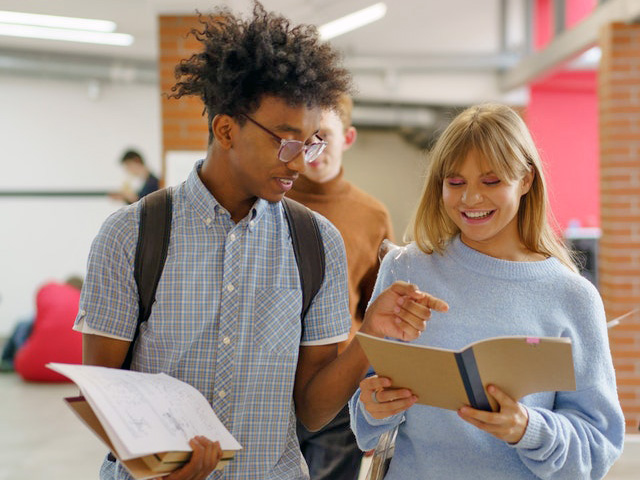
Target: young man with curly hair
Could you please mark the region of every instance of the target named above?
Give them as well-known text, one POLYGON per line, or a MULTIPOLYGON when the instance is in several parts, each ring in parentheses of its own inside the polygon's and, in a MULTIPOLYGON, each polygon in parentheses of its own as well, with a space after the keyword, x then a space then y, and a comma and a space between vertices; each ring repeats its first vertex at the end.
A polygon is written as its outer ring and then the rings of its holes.
MULTIPOLYGON (((325 248, 326 269, 323 283, 301 325, 301 286, 281 200, 308 162, 316 158, 325 145, 318 132, 321 110, 332 107, 351 84, 348 73, 338 66, 338 55, 326 44, 319 41, 315 27, 292 27, 285 18, 266 11, 256 2, 251 19, 245 21, 223 8, 202 21, 202 30, 192 32, 203 43, 203 51, 178 64, 174 96, 197 95, 203 100, 210 125, 210 145, 205 159, 196 163, 186 182, 172 188, 173 212, 169 250, 149 320, 141 327, 130 368, 147 372, 164 372, 196 386, 207 398, 220 419, 243 447, 221 472, 212 473, 221 455, 218 443, 202 437, 192 439, 193 454, 189 463, 165 479, 190 480, 210 478, 270 480, 309 478, 296 436, 296 417, 313 431, 325 425, 344 406, 367 371, 368 361, 355 342, 338 355, 337 343, 346 339, 350 328, 344 247, 338 231, 324 218, 316 216, 325 248)), ((92 245, 76 328, 83 332, 84 363, 121 367, 136 327, 138 300, 132 269, 138 231, 139 203, 134 203, 109 216, 92 245)), ((446 304, 400 282, 384 293, 368 311, 361 330, 376 335, 409 339, 420 335, 431 308, 444 309, 446 304)), ((101 479, 130 479, 121 464, 106 459, 101 470, 101 479)))

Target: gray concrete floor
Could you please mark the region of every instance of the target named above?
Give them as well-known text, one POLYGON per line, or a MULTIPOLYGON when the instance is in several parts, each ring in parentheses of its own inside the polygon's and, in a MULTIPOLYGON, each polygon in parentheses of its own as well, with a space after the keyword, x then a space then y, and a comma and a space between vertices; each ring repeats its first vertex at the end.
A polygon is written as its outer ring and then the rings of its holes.
MULTIPOLYGON (((77 388, 72 384, 41 384, 24 382, 14 373, 0 373, 0 480, 82 480, 97 479, 99 466, 106 451, 102 444, 75 416, 63 401, 64 397, 77 395, 77 388)), ((606 480, 638 480, 640 476, 640 435, 628 436, 623 455, 610 472, 606 480)))

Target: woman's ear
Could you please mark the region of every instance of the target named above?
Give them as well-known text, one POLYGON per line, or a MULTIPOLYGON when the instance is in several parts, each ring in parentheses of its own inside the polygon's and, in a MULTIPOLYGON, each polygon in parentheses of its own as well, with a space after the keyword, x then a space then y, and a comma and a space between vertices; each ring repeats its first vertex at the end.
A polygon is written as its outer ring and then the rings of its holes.
POLYGON ((212 122, 212 130, 215 141, 217 143, 224 149, 231 149, 233 142, 233 133, 236 123, 231 116, 220 114, 215 116, 212 122))
POLYGON ((529 171, 525 172, 525 174, 521 180, 521 196, 524 195, 529 192, 535 177, 535 171, 533 168, 529 171))

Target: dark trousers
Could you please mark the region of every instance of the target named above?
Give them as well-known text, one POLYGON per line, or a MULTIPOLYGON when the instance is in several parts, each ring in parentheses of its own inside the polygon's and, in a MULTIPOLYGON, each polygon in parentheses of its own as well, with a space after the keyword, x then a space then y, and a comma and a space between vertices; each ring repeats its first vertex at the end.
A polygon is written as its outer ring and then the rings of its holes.
POLYGON ((0 362, 0 371, 13 371, 14 367, 14 360, 20 348, 25 344, 32 332, 34 321, 32 320, 24 320, 17 323, 2 350, 0 362))
POLYGON ((348 407, 346 405, 331 422, 318 432, 310 432, 298 422, 297 433, 303 455, 308 465, 311 480, 357 480, 363 453, 357 446, 356 440, 350 428, 350 423, 348 407))

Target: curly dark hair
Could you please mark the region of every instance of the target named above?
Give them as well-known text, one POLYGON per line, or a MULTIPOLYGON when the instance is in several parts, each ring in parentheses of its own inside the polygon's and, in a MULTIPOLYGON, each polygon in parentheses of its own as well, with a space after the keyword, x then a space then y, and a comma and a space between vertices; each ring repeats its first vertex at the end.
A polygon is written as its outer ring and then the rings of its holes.
POLYGON ((209 122, 209 142, 212 141, 211 122, 217 113, 230 115, 242 124, 244 120, 243 114, 254 113, 264 96, 273 95, 293 106, 305 105, 309 107, 334 108, 343 94, 351 92, 351 75, 340 64, 340 54, 327 43, 320 40, 317 29, 310 25, 291 26, 290 21, 278 14, 266 11, 260 2, 254 1, 253 18, 243 21, 223 6, 208 16, 199 15, 199 20, 203 27, 202 31, 194 28, 190 31, 204 46, 204 50, 180 62, 175 69, 176 83, 172 88, 170 97, 179 98, 185 95, 197 95, 202 99, 209 122))

